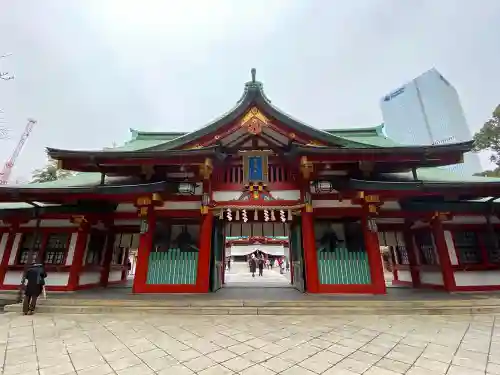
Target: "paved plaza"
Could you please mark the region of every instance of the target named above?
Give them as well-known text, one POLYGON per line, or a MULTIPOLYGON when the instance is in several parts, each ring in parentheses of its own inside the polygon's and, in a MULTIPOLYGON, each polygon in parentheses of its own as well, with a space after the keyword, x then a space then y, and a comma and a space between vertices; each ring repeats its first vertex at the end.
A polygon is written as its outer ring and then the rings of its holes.
POLYGON ((233 316, 112 315, 48 315, 22 316, 16 313, 0 314, 0 346, 3 357, 2 374, 49 375, 78 374, 104 375, 108 374, 129 375, 155 374, 184 375, 189 374, 212 375, 238 374, 245 375, 311 375, 315 374, 336 375, 385 375, 404 374, 413 375, 446 374, 453 375, 500 374, 500 331, 494 316, 433 316, 417 317, 385 316, 341 317, 233 316))
POLYGON ((272 269, 264 268, 263 272, 263 276, 258 276, 258 268, 254 278, 250 272, 248 264, 245 262, 232 262, 230 270, 226 270, 225 277, 225 282, 227 287, 236 286, 240 287, 244 286, 255 287, 291 287, 290 282, 290 272, 284 272, 284 274, 280 274, 279 268, 273 267, 272 269))

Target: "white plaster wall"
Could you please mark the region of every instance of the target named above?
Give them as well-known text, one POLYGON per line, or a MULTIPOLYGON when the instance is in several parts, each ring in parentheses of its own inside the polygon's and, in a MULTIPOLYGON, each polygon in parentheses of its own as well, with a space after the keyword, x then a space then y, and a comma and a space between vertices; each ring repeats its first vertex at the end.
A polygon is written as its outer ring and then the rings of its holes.
POLYGON ((66 265, 71 265, 73 261, 74 255, 75 252, 77 239, 79 235, 83 235, 83 233, 79 232, 74 232, 76 233, 72 233, 70 240, 67 257, 66 260, 66 265))
POLYGON ((80 274, 79 281, 79 285, 81 285, 96 284, 100 282, 100 278, 101 276, 100 272, 92 271, 89 272, 84 272, 80 274))
POLYGON ((399 202, 395 201, 387 201, 383 203, 380 208, 381 210, 394 211, 399 211, 401 208, 399 202))
MULTIPOLYGON (((78 225, 74 223, 72 223, 69 219, 59 220, 53 220, 47 219, 49 220, 41 220, 40 225, 40 227, 77 227, 78 225)), ((27 223, 21 224, 20 227, 36 227, 37 220, 32 220, 27 223)))
POLYGON ((471 286, 494 285, 500 285, 500 270, 494 270, 490 271, 454 271, 455 281, 457 286, 471 286))
POLYGON ((442 274, 440 271, 420 271, 420 278, 421 282, 425 284, 438 285, 444 285, 442 274))
POLYGON ((13 243, 12 249, 10 255, 9 261, 8 264, 10 265, 14 265, 16 260, 18 249, 20 245, 20 242, 22 238, 22 233, 16 233, 13 243))
POLYGON ((130 203, 121 203, 117 205, 116 212, 133 212, 137 211, 137 207, 134 204, 130 203))
POLYGON ((167 201, 163 202, 163 206, 155 207, 156 210, 174 210, 195 209, 200 209, 201 205, 201 199, 200 197, 200 201, 167 201))
POLYGON ((399 281, 408 282, 412 282, 412 279, 411 274, 409 270, 398 270, 397 273, 398 279, 399 281))
MULTIPOLYGON (((48 272, 45 280, 47 286, 65 286, 68 284, 69 276, 69 272, 48 272)), ((4 284, 9 285, 18 285, 20 284, 23 271, 17 271, 19 270, 12 271, 8 270, 6 274, 4 284)))
POLYGON ((299 200, 300 198, 300 190, 274 190, 269 192, 271 196, 275 199, 282 200, 299 200))
POLYGON ((91 235, 89 234, 87 234, 86 245, 83 258, 82 261, 82 265, 85 265, 86 263, 88 252, 90 239, 91 235))
POLYGON ((445 239, 448 251, 448 254, 452 265, 457 265, 459 264, 457 255, 453 240, 452 235, 450 231, 445 231, 444 234, 445 239))
POLYGON ((3 233, 3 234, 0 240, 0 262, 2 261, 5 251, 5 250, 9 236, 9 233, 3 233))
POLYGON ((212 195, 213 200, 218 201, 225 201, 236 200, 242 195, 242 191, 214 191, 213 190, 212 195))
POLYGON ((113 270, 111 271, 110 271, 108 280, 109 282, 120 281, 122 276, 122 271, 113 270))
POLYGON ((340 201, 336 200, 313 200, 311 205, 315 208, 331 208, 329 207, 338 208, 344 208, 357 207, 361 207, 358 205, 353 205, 349 199, 348 199, 340 201))

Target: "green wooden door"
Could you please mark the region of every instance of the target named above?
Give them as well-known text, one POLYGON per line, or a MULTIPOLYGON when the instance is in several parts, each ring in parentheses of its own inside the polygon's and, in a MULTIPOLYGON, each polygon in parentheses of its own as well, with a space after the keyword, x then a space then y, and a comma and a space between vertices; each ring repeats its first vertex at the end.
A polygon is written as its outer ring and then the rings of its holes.
POLYGON ((222 287, 222 274, 224 271, 224 248, 225 244, 224 237, 224 221, 214 218, 214 222, 213 229, 211 249, 210 278, 210 289, 213 293, 222 287))
POLYGON ((290 227, 290 236, 289 245, 290 257, 293 275, 293 281, 292 285, 298 290, 304 293, 306 289, 305 280, 305 275, 303 255, 302 230, 301 218, 299 217, 295 218, 290 227))

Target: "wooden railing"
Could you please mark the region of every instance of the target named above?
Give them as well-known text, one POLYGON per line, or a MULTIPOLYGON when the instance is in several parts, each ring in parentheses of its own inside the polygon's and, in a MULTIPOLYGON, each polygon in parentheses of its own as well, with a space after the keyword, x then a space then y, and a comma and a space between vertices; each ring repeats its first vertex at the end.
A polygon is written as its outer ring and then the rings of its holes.
MULTIPOLYGON (((219 185, 223 185, 244 184, 244 178, 243 167, 240 165, 233 165, 221 170, 222 171, 215 176, 215 180, 219 185)), ((291 176, 289 169, 284 166, 278 165, 269 165, 268 172, 268 181, 270 184, 279 183, 288 183, 292 181, 291 176)))

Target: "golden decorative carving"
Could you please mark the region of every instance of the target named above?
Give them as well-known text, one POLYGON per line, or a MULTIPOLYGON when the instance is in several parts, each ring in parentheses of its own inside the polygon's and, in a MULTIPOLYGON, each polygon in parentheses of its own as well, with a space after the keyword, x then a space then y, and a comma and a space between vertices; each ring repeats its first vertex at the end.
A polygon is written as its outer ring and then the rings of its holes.
POLYGON ((243 118, 241 121, 241 127, 246 127, 248 132, 255 135, 261 133, 263 127, 268 125, 269 121, 265 115, 256 107, 252 107, 243 118))
POLYGON ((143 196, 137 198, 135 203, 136 207, 141 207, 148 206, 152 204, 152 200, 150 196, 143 196))
POLYGON ((308 144, 307 145, 307 146, 318 147, 325 147, 325 145, 319 142, 314 140, 310 140, 308 144))
POLYGON ((82 215, 76 215, 71 217, 70 222, 79 226, 78 230, 83 230, 86 225, 88 224, 88 220, 82 215))
POLYGON ((149 208, 148 206, 143 206, 138 209, 138 216, 141 217, 146 217, 148 216, 149 208))
POLYGON ((450 212, 441 212, 435 211, 437 212, 434 212, 431 218, 431 220, 435 220, 437 219, 441 221, 446 221, 451 220, 452 215, 451 214, 450 212))
POLYGON ((200 175, 203 179, 207 180, 210 179, 213 170, 213 166, 212 159, 208 158, 206 158, 204 163, 201 165, 200 166, 200 175))
POLYGON ((304 207, 305 207, 305 212, 310 213, 314 212, 313 211, 313 208, 312 204, 308 203, 306 203, 304 207))
POLYGON ((195 145, 188 146, 186 149, 188 150, 199 149, 203 148, 203 145, 199 144, 193 144, 195 145))
POLYGON ((200 211, 202 215, 207 215, 209 211, 209 207, 207 206, 202 205, 200 208, 200 211))
POLYGON ((312 162, 308 161, 307 157, 306 156, 302 156, 300 160, 300 168, 302 175, 304 179, 309 180, 314 170, 314 167, 312 162))
POLYGON ((152 201, 155 203, 162 203, 163 201, 163 199, 160 193, 153 193, 152 197, 152 201))

